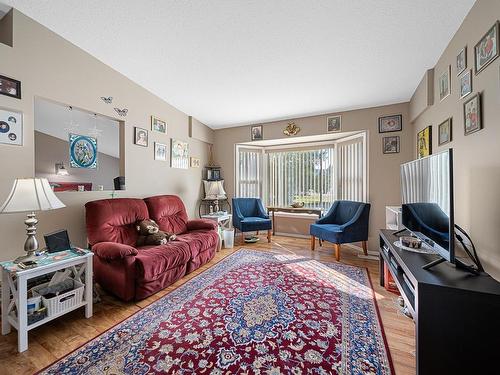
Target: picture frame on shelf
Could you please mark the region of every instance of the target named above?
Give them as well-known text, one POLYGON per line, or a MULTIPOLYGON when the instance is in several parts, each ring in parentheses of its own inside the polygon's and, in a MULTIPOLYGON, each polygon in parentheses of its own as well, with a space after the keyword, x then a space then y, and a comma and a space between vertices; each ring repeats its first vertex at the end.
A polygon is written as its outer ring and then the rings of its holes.
POLYGON ((467 46, 465 46, 458 54, 456 58, 456 73, 458 77, 462 72, 464 72, 467 67, 467 46))
POLYGON ((263 140, 263 126, 261 125, 254 125, 252 126, 251 127, 251 140, 254 141, 263 140))
POLYGON ((452 118, 450 117, 438 125, 438 144, 439 146, 443 145, 452 141, 452 118))
POLYGON ((386 136, 388 137, 383 137, 382 141, 383 149, 383 154, 392 154, 399 153, 400 151, 400 137, 398 136, 386 136))
POLYGON ((432 126, 430 125, 428 126, 417 133, 417 154, 418 158, 420 158, 428 156, 432 154, 432 126))
POLYGON ((167 133, 167 122, 153 115, 151 117, 151 130, 154 131, 165 134, 167 133))
POLYGON ((5 144, 19 146, 23 145, 23 113, 5 108, 0 108, 0 144, 5 144))
POLYGON ((477 93, 471 97, 463 104, 464 122, 464 135, 469 135, 478 131, 482 129, 483 127, 481 115, 481 97, 479 93, 477 93))
POLYGON ((469 95, 472 91, 472 70, 469 70, 463 74, 460 78, 460 99, 464 98, 469 95))
POLYGON ((402 116, 403 115, 399 114, 398 115, 394 115, 384 116, 378 118, 378 129, 379 133, 383 133, 396 132, 402 131, 402 116))
POLYGON ((474 55, 475 59, 474 61, 475 75, 479 74, 483 70, 493 61, 499 56, 499 22, 497 21, 486 33, 479 41, 474 48, 474 55))
POLYGON ((168 146, 165 144, 157 142, 154 142, 154 160, 161 161, 167 161, 168 146))
POLYGON ((342 116, 340 115, 336 115, 334 116, 328 116, 327 119, 327 133, 341 132, 342 122, 342 116))
POLYGON ((138 127, 134 127, 134 144, 140 146, 144 147, 148 147, 148 130, 138 127))
POLYGON ((18 99, 21 99, 21 82, 12 78, 6 76, 0 75, 0 94, 18 99))
POLYGON ((451 67, 452 66, 448 65, 444 72, 439 76, 438 81, 438 86, 439 100, 442 101, 450 95, 451 91, 451 67))

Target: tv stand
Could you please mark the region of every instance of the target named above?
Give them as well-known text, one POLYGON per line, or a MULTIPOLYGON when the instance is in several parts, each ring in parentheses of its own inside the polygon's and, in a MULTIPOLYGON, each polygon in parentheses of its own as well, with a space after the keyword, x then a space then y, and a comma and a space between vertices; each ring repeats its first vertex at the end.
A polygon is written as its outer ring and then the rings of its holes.
POLYGON ((417 253, 398 248, 393 244, 400 239, 392 231, 382 230, 380 234, 380 283, 384 286, 384 262, 387 266, 415 323, 416 349, 416 364, 417 374, 431 375, 436 374, 489 374, 498 372, 498 350, 495 344, 500 336, 500 325, 498 315, 500 308, 500 283, 484 273, 474 275, 447 262, 441 261, 438 255, 417 253), (422 269, 425 265, 434 262, 432 270, 422 269))

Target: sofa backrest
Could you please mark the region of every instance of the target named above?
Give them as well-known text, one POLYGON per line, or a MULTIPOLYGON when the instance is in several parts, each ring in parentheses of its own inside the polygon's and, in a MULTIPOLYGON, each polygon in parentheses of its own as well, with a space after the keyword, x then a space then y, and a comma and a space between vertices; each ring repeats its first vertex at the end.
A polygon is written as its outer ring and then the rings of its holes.
POLYGON ((106 199, 89 202, 85 204, 86 212, 86 224, 88 241, 90 245, 100 242, 115 242, 135 246, 137 238, 135 223, 139 220, 149 219, 148 209, 145 203, 142 199, 126 198, 117 198, 115 199, 106 199))
POLYGON ((160 196, 155 196, 144 199, 149 212, 149 217, 159 225, 160 230, 171 233, 179 234, 187 232, 187 226, 188 216, 184 205, 182 201, 178 196, 172 195, 162 195, 160 196))

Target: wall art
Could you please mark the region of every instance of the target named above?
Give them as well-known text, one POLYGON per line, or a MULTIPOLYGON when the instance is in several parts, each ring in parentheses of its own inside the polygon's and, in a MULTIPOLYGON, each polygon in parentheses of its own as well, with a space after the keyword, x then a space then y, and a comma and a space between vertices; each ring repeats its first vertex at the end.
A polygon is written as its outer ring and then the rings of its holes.
POLYGON ((171 168, 189 169, 189 144, 186 142, 174 139, 171 139, 171 168))
POLYGON ((0 109, 0 143, 14 145, 23 146, 23 118, 22 113, 6 109, 0 109))
POLYGON ((70 168, 97 169, 98 157, 97 139, 93 137, 69 133, 69 138, 70 168))

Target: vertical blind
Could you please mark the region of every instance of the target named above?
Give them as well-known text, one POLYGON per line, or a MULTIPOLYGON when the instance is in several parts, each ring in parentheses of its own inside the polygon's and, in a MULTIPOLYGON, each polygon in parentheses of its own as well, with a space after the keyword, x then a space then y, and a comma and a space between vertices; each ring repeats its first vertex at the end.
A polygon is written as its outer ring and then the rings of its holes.
POLYGON ((304 207, 328 209, 332 204, 334 197, 334 149, 332 147, 308 150, 278 151, 276 152, 270 151, 266 153, 268 166, 267 171, 267 192, 268 204, 272 206, 286 207, 295 202, 304 202, 304 207))
POLYGON ((241 148, 238 150, 238 154, 237 195, 239 197, 262 197, 262 151, 258 149, 247 149, 241 148))
POLYGON ((257 149, 238 147, 236 158, 237 163, 236 194, 240 197, 260 197, 266 205, 286 207, 295 202, 304 202, 304 206, 310 208, 321 208, 327 211, 335 200, 342 199, 361 201, 367 201, 365 136, 361 135, 346 141, 338 141, 329 145, 284 149, 263 148, 257 149))

